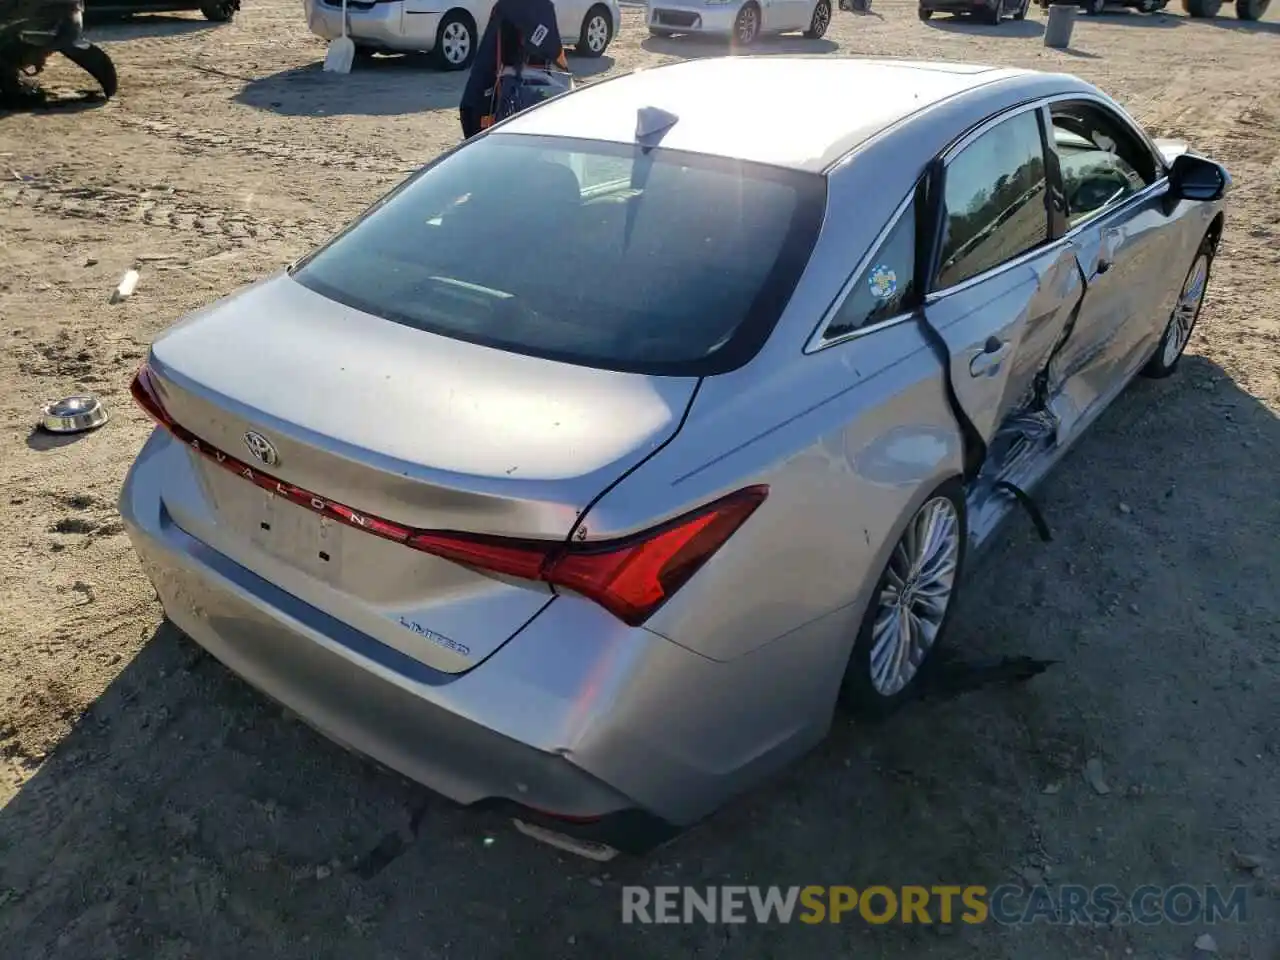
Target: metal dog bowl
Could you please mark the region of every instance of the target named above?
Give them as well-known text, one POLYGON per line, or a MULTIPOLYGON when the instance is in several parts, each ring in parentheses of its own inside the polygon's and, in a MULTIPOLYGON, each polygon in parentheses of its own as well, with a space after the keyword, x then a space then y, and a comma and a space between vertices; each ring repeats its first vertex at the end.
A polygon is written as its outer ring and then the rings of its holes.
POLYGON ((44 407, 40 424, 43 430, 57 434, 67 434, 84 432, 98 428, 107 422, 109 416, 105 408, 94 395, 81 395, 61 399, 44 407))

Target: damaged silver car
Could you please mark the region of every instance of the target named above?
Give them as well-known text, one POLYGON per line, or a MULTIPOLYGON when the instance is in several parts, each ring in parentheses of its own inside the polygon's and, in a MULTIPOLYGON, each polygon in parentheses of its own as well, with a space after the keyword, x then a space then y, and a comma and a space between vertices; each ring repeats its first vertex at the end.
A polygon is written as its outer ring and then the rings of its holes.
POLYGON ((594 857, 645 849, 695 822, 824 738, 838 701, 863 714, 881 715, 911 697, 945 634, 967 563, 1022 506, 1045 528, 1030 492, 1136 373, 1172 374, 1196 322, 1223 227, 1224 168, 1175 144, 1154 142, 1111 98, 1072 76, 952 64, 773 56, 689 60, 594 84, 513 116, 430 163, 325 246, 286 270, 192 316, 157 338, 132 388, 158 425, 131 469, 120 502, 130 536, 173 622, 230 668, 330 736, 464 804, 496 804, 537 837, 594 857), (811 94, 822 89, 876 92, 832 103, 811 94))

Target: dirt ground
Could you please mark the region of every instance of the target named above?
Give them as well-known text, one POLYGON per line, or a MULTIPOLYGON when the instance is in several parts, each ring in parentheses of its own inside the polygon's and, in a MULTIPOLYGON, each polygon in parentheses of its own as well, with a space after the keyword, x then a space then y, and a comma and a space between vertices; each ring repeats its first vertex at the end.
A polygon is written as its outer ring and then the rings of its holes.
MULTIPOLYGON (((147 18, 94 30, 118 61, 123 91, 105 107, 0 116, 0 799, 0 950, 8 958, 362 957, 372 958, 684 957, 1147 958, 1192 957, 1195 938, 1210 932, 1222 957, 1280 959, 1280 345, 1280 24, 1117 13, 1079 22, 1071 52, 1044 49, 1042 14, 995 29, 941 18, 922 24, 909 1, 877 0, 875 15, 838 14, 825 41, 767 41, 762 50, 962 59, 1076 72, 1119 97, 1159 136, 1183 136, 1228 164, 1237 182, 1204 316, 1177 378, 1134 384, 1039 494, 1056 538, 1042 545, 1022 522, 971 581, 952 639, 967 650, 1058 658, 1062 663, 1028 686, 917 706, 874 730, 839 725, 817 753, 653 857, 595 865, 535 844, 488 815, 462 811, 333 747, 256 695, 167 626, 114 511, 121 478, 149 428, 129 402, 126 383, 151 338, 176 318, 304 253, 414 167, 455 142, 461 76, 437 74, 416 60, 381 59, 344 79, 324 75, 297 0, 250 0, 234 25, 214 26, 195 16, 147 18), (1041 871, 1053 883, 1250 885, 1246 923, 1208 926, 706 926, 623 927, 621 884, 1008 883, 1041 871), (30 430, 39 405, 84 387, 102 395, 114 418, 101 432, 60 444, 30 430), (107 304, 118 278, 141 257, 141 284, 132 300, 107 304), (1099 795, 1080 773, 1089 757, 1100 759, 1111 792, 1099 795), (1263 859, 1251 876, 1236 853, 1263 859)), ((605 74, 723 48, 649 37, 632 9, 609 56, 574 69, 605 74)), ((83 84, 74 69, 54 67, 53 88, 83 84)), ((831 89, 813 96, 872 97, 876 91, 831 89)))

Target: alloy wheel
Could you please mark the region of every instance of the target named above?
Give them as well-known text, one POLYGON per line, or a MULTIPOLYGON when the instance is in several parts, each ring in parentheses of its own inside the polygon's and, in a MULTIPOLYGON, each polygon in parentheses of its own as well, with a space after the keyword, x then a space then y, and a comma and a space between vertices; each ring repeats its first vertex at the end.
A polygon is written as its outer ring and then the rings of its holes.
POLYGON ((915 676, 937 638, 955 589, 961 549, 961 523, 956 506, 947 496, 936 496, 923 506, 911 521, 891 556, 877 601, 869 663, 871 684, 877 693, 889 698, 902 691, 915 676))
POLYGON ((740 11, 735 24, 735 37, 741 45, 748 45, 754 42, 759 31, 759 12, 754 4, 749 4, 740 11))
POLYGON ((1166 367, 1171 367, 1186 347, 1199 312, 1206 291, 1209 266, 1209 257, 1201 252, 1188 275, 1173 311, 1163 342, 1161 358, 1166 367))
POLYGON ((809 33, 812 38, 820 38, 824 36, 829 26, 831 15, 830 3, 825 0, 820 0, 815 8, 809 33))

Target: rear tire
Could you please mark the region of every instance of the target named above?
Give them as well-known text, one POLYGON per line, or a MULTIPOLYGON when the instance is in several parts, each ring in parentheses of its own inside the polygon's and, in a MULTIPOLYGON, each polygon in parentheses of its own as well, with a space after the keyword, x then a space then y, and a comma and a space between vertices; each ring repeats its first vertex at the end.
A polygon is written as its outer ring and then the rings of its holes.
POLYGON ((1030 4, 1030 0, 1023 0, 1023 3, 1013 15, 1013 19, 1016 21, 1021 21, 1025 20, 1030 4))
POLYGON ((988 25, 995 26, 999 26, 1002 21, 1004 13, 1004 0, 996 0, 996 4, 994 8, 989 10, 983 10, 981 16, 981 21, 988 25))
POLYGON ((830 0, 819 0, 814 9, 809 28, 803 33, 807 39, 815 40, 824 37, 830 24, 832 13, 830 0))
POLYGON ((928 21, 932 17, 934 12, 932 9, 921 6, 917 10, 918 18, 922 21, 928 21))
POLYGON ((735 46, 747 47, 753 45, 759 38, 761 30, 761 14, 759 6, 753 0, 742 7, 734 21, 733 34, 733 42, 735 46))
POLYGON ((470 15, 457 9, 448 12, 442 19, 438 28, 435 45, 430 54, 437 68, 447 71, 459 71, 469 67, 474 58, 478 44, 475 24, 470 15))
POLYGON ((603 5, 597 5, 589 9, 582 24, 575 52, 582 56, 594 58, 602 56, 613 39, 614 29, 609 12, 603 5))
MULTIPOLYGON (((908 523, 876 585, 859 628, 841 686, 840 703, 847 710, 865 719, 882 719, 895 711, 913 696, 915 685, 939 645, 944 641, 963 575, 967 533, 964 488, 958 477, 943 484, 933 491, 908 523), (892 625, 908 611, 918 625, 923 608, 934 632, 927 644, 906 647, 904 658, 892 658, 893 639, 903 636, 892 625), (931 516, 950 525, 945 531, 941 526, 929 528, 930 537, 918 536, 919 525, 931 516), (931 574, 943 572, 945 566, 951 570, 945 595, 939 592, 941 581, 931 574), (912 562, 913 544, 920 544, 921 563, 912 562), (936 535, 938 549, 930 551, 923 544, 933 542, 936 535), (928 606, 935 609, 941 602, 941 617, 927 611, 928 606), (903 683, 885 685, 886 674, 903 683), (943 534, 955 539, 944 543, 943 534), (920 597, 932 598, 932 604, 920 597)), ((917 640, 928 635, 909 631, 909 639, 917 640)))
POLYGON ((1106 0, 1086 0, 1085 7, 1085 14, 1092 16, 1100 16, 1105 12, 1106 4, 1106 0))
POLYGON ((1222 0, 1183 0, 1183 9, 1191 18, 1215 18, 1221 9, 1222 0))
POLYGON ((1243 21, 1257 21, 1265 14, 1269 6, 1270 0, 1236 0, 1235 8, 1237 18, 1243 21))
POLYGON ((1185 277, 1178 301, 1167 324, 1156 352, 1141 371, 1144 376, 1153 379, 1162 379, 1174 373, 1189 341, 1202 309, 1215 251, 1212 239, 1207 235, 1202 242, 1185 277), (1198 281, 1198 290, 1193 292, 1194 304, 1188 304, 1188 288, 1197 282, 1197 273, 1203 265, 1203 274, 1198 281))

